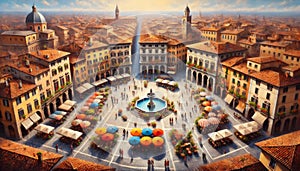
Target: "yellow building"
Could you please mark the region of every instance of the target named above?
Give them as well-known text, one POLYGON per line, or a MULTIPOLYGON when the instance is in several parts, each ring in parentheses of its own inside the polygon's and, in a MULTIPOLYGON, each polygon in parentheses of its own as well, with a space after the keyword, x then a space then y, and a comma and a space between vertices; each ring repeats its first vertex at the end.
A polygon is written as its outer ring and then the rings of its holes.
POLYGON ((70 59, 71 72, 73 76, 73 83, 74 87, 78 87, 87 82, 87 76, 86 61, 84 57, 78 57, 78 55, 73 55, 75 54, 71 55, 69 61, 70 59))
POLYGON ((54 30, 48 29, 47 27, 47 23, 43 15, 37 11, 36 7, 32 5, 32 12, 27 15, 26 20, 27 31, 15 30, 17 31, 6 31, 0 34, 0 46, 3 51, 9 51, 14 52, 19 54, 23 54, 27 52, 32 52, 37 51, 40 49, 52 48, 56 48, 58 43, 58 38, 55 34, 54 30))
POLYGON ((237 44, 239 40, 244 39, 242 38, 247 38, 248 36, 248 32, 246 30, 242 29, 236 29, 232 30, 226 30, 221 32, 221 41, 225 42, 229 42, 235 44, 237 44))
POLYGON ((41 107, 41 102, 39 99, 39 90, 35 84, 20 80, 21 79, 14 79, 8 76, 5 82, 0 83, 1 88, 0 89, 0 133, 5 135, 6 137, 18 139, 22 138, 24 135, 28 134, 28 131, 33 129, 36 124, 41 121, 42 116, 41 107))
POLYGON ((260 43, 260 56, 272 56, 277 58, 278 59, 285 60, 283 59, 285 51, 289 50, 291 47, 292 46, 288 43, 284 42, 275 42, 265 41, 260 43))
POLYGON ((296 171, 300 170, 300 152, 299 154, 300 148, 300 131, 295 131, 297 132, 294 132, 277 137, 262 141, 255 144, 257 146, 261 149, 261 151, 259 159, 262 164, 269 170, 274 171, 296 171))
POLYGON ((201 36, 202 38, 206 38, 207 40, 216 41, 221 41, 221 33, 223 30, 222 28, 210 27, 207 27, 199 29, 201 30, 201 36))
POLYGON ((70 67, 69 56, 70 53, 52 49, 54 50, 41 50, 37 52, 33 52, 28 54, 28 59, 34 63, 38 63, 48 68, 50 73, 49 72, 50 79, 48 80, 42 79, 46 84, 52 87, 46 90, 47 96, 42 100, 42 107, 46 118, 57 109, 59 105, 61 105, 65 100, 73 98, 73 92, 70 67))
POLYGON ((285 51, 282 59, 283 61, 289 64, 298 65, 300 65, 300 50, 289 50, 285 51))

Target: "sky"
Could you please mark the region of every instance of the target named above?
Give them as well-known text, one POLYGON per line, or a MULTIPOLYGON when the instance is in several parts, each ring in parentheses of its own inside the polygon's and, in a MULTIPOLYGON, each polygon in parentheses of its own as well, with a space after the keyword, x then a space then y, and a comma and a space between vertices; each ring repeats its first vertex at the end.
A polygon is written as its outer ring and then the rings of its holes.
POLYGON ((99 11, 107 12, 110 11, 114 11, 116 4, 118 4, 120 11, 120 13, 124 12, 141 11, 150 12, 177 11, 184 11, 186 5, 188 5, 192 12, 218 12, 222 11, 227 12, 298 12, 300 11, 300 0, 0 0, 0 11, 31 11, 31 7, 34 2, 40 11, 99 11))

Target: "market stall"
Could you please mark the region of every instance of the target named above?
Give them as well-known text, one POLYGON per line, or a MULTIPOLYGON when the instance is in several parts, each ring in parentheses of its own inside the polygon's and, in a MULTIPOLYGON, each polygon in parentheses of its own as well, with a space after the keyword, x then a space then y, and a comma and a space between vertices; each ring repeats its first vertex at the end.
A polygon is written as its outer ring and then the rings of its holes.
POLYGON ((35 134, 39 137, 42 137, 44 139, 50 139, 54 134, 54 130, 55 128, 51 126, 43 124, 40 124, 33 129, 37 130, 37 134, 35 134))

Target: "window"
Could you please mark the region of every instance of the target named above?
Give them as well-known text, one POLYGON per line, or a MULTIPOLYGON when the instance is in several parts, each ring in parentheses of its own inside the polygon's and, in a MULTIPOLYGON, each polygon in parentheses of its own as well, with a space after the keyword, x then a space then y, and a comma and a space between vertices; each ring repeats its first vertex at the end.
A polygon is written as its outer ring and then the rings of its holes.
POLYGON ((39 103, 37 99, 34 100, 34 105, 37 110, 39 106, 39 103))
POLYGON ((255 94, 258 94, 259 89, 257 88, 255 88, 255 94))
POLYGON ((294 97, 294 100, 298 100, 298 93, 296 93, 294 97))
POLYGON ((269 164, 269 168, 270 166, 273 170, 274 169, 276 165, 276 162, 272 157, 269 164))
POLYGON ((289 92, 288 91, 288 87, 284 87, 283 89, 283 93, 289 92))
POLYGON ((244 90, 245 89, 247 88, 247 84, 245 82, 243 85, 244 90))
POLYGON ((19 109, 18 111, 19 119, 21 120, 23 118, 24 114, 24 110, 23 109, 19 109))
POLYGON ((17 105, 21 103, 22 102, 21 97, 17 97, 16 101, 17 105))
POLYGON ((266 95, 266 99, 269 100, 270 100, 270 93, 267 93, 266 95))
POLYGON ((43 88, 42 85, 39 85, 39 89, 40 91, 44 89, 43 88))
POLYGON ((7 107, 9 107, 9 101, 7 99, 3 99, 3 105, 7 107))
POLYGON ((236 79, 232 78, 232 83, 235 84, 235 80, 236 79))
POLYGON ((36 90, 35 87, 32 91, 32 96, 36 95, 36 90))
POLYGON ((268 90, 272 91, 273 86, 269 84, 268 83, 267 88, 268 90))
POLYGON ((259 66, 256 64, 255 63, 254 68, 257 68, 259 66))
POLYGON ((26 93, 25 94, 25 100, 29 99, 29 97, 30 97, 28 92, 26 93))
POLYGON ((248 78, 248 76, 246 75, 244 75, 244 80, 247 80, 248 78))
POLYGON ((234 77, 235 76, 237 75, 235 70, 233 73, 234 77))
POLYGON ((261 81, 256 79, 256 85, 260 85, 261 81))
POLYGON ((51 95, 51 90, 49 89, 46 90, 47 94, 47 97, 50 97, 51 95))
POLYGON ((300 90, 300 84, 297 84, 296 86, 296 90, 300 90))
POLYGON ((41 101, 44 101, 45 100, 45 96, 44 93, 41 93, 40 96, 41 101))
POLYGON ((282 103, 285 103, 286 101, 286 96, 283 96, 282 99, 282 103))
POLYGON ((27 104, 27 108, 28 114, 32 112, 32 108, 31 104, 27 104))
POLYGON ((12 121, 11 115, 10 112, 6 111, 5 114, 6 120, 8 121, 12 121))

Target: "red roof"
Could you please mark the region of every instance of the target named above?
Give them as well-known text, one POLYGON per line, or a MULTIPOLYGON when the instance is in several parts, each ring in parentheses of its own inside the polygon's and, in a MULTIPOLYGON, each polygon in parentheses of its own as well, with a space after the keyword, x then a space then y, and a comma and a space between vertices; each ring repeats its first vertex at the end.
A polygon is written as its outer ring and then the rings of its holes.
POLYGON ((216 54, 221 54, 233 52, 238 52, 247 50, 247 49, 238 45, 233 44, 228 42, 218 42, 209 41, 205 42, 201 42, 189 45, 186 47, 193 49, 199 50, 216 54))
POLYGON ((294 132, 277 137, 266 140, 256 143, 256 147, 257 146, 263 151, 267 153, 274 158, 274 159, 282 164, 290 170, 300 171, 300 167, 300 131, 296 131, 294 132))

